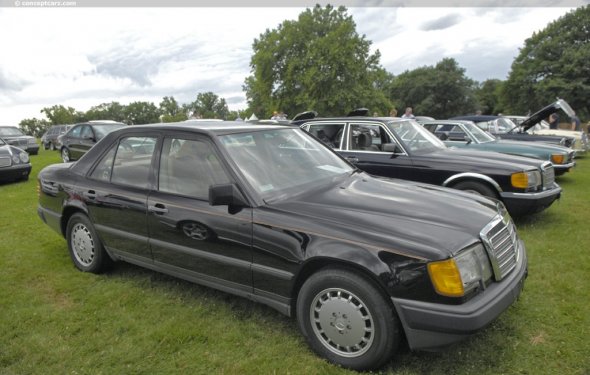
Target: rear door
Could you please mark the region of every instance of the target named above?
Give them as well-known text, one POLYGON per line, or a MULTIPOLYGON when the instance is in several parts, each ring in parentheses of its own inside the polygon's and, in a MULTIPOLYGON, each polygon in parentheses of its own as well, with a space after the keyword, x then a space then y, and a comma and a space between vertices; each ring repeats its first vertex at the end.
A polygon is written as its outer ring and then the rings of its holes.
POLYGON ((89 213, 102 240, 109 250, 124 258, 130 258, 138 262, 152 262, 148 241, 147 212, 147 198, 153 178, 153 163, 158 136, 154 133, 140 136, 132 136, 120 138, 101 158, 90 173, 89 178, 82 180, 83 185, 77 186, 88 207, 89 213))

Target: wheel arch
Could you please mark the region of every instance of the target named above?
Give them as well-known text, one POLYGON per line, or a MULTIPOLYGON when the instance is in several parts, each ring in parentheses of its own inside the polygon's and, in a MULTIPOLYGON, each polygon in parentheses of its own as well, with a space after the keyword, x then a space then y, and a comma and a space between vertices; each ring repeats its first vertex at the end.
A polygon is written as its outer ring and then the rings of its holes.
POLYGON ((88 216, 88 211, 84 208, 80 206, 74 205, 70 205, 65 207, 62 214, 60 226, 61 232, 65 239, 66 235, 66 232, 68 223, 70 219, 73 215, 77 213, 81 213, 87 216, 88 216))
POLYGON ((443 182, 442 186, 447 187, 452 187, 461 182, 477 182, 482 183, 490 187, 499 195, 503 191, 499 184, 495 180, 488 176, 483 174, 470 172, 456 174, 448 178, 443 182))
POLYGON ((328 257, 314 257, 305 263, 297 274, 293 284, 291 303, 291 311, 296 312, 297 301, 299 297, 301 288, 306 280, 312 275, 316 273, 329 268, 345 270, 357 274, 359 274, 373 285, 376 289, 380 291, 386 299, 391 305, 392 309, 397 312, 392 302, 386 287, 378 278, 373 271, 366 267, 345 259, 328 257))

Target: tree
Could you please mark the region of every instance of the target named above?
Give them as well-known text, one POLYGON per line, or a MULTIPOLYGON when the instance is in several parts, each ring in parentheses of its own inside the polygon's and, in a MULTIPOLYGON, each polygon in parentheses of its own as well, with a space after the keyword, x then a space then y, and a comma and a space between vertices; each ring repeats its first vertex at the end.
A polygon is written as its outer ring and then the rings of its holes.
POLYGON ((125 122, 130 125, 141 124, 160 123, 160 112, 158 108, 151 102, 136 101, 131 103, 124 108, 125 118, 125 122))
POLYGON ((512 64, 511 71, 504 87, 502 97, 506 110, 516 114, 524 114, 530 110, 534 111, 552 102, 558 97, 563 98, 578 112, 578 116, 586 117, 590 116, 590 55, 590 6, 582 6, 570 12, 551 23, 543 30, 533 34, 531 38, 527 39, 524 46, 512 64))
POLYGON ((458 115, 475 112, 476 102, 474 94, 475 82, 465 76, 465 69, 461 68, 453 58, 445 58, 434 66, 426 66, 402 73, 394 78, 390 86, 390 99, 401 106, 397 109, 402 112, 405 107, 413 107, 415 114, 430 116, 443 119, 458 115))
POLYGON ((51 123, 44 119, 30 118, 32 119, 24 119, 20 121, 19 126, 25 134, 31 135, 35 137, 41 137, 46 130, 51 126, 51 123))
POLYGON ((87 120, 110 120, 115 121, 122 122, 126 120, 126 106, 122 105, 118 102, 111 102, 109 103, 103 103, 92 107, 86 112, 86 116, 87 120))
POLYGON ((51 107, 47 107, 43 108, 40 112, 45 114, 46 116, 53 125, 64 124, 75 124, 73 123, 84 121, 84 113, 76 111, 74 107, 66 107, 62 105, 55 105, 51 107))
POLYGON ((504 112, 501 102, 502 89, 504 82, 498 79, 488 79, 479 85, 475 90, 475 94, 478 104, 478 109, 482 111, 482 114, 486 114, 489 115, 504 112))
POLYGON ((378 78, 383 78, 383 69, 379 66, 380 52, 369 54, 370 42, 356 32, 356 26, 345 7, 322 6, 317 5, 312 9, 307 9, 301 13, 296 21, 286 20, 277 29, 263 33, 253 44, 253 54, 250 64, 252 74, 246 78, 244 88, 251 110, 259 117, 269 117, 274 110, 281 110, 291 115, 307 110, 315 110, 324 115, 340 115, 354 108, 364 106, 372 110, 387 111, 390 105, 383 92, 374 85, 378 78))
POLYGON ((162 100, 159 105, 159 109, 161 114, 161 121, 165 123, 172 122, 177 122, 186 120, 187 118, 186 112, 184 110, 173 97, 166 96, 162 100))
POLYGON ((191 112, 193 116, 199 116, 203 118, 228 119, 230 113, 225 99, 220 97, 212 92, 206 92, 204 93, 198 93, 195 101, 186 105, 185 108, 187 111, 191 112))

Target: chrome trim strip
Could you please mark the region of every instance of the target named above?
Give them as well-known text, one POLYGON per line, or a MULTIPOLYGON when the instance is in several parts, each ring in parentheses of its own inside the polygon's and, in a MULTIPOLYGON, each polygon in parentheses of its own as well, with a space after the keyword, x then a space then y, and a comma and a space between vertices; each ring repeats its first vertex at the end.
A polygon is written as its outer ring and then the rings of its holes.
POLYGON ((570 162, 572 163, 564 164, 553 164, 553 168, 556 169, 568 169, 574 167, 576 163, 574 162, 570 162))
POLYGON ((446 187, 447 186, 458 179, 466 177, 467 178, 474 178, 486 181, 490 184, 500 193, 504 192, 497 182, 488 176, 477 173, 467 172, 465 173, 460 173, 452 176, 443 182, 442 186, 446 187))

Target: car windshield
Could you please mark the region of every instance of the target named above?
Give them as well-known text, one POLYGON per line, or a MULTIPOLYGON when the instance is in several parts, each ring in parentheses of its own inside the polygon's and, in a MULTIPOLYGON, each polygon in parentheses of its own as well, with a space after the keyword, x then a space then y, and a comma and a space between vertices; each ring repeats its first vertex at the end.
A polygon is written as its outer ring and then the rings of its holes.
POLYGON ((490 121, 477 122, 476 125, 484 130, 491 132, 493 134, 502 134, 510 132, 517 127, 510 119, 504 118, 500 118, 490 121))
POLYGON ((0 128, 0 136, 23 136, 25 135, 22 131, 15 127, 2 127, 4 128, 0 128))
POLYGON ((96 139, 97 141, 101 139, 106 135, 111 132, 124 126, 126 126, 123 124, 111 124, 107 125, 93 125, 94 133, 95 131, 96 139))
POLYGON ((433 134, 421 126, 414 120, 406 120, 402 121, 394 121, 387 123, 388 128, 402 141, 406 149, 412 152, 429 152, 440 149, 446 148, 445 144, 433 134))
POLYGON ((494 137, 490 134, 484 131, 473 123, 464 123, 466 131, 470 133, 474 139, 475 138, 479 143, 486 143, 495 141, 496 138, 494 137))
POLYGON ((348 164, 325 146, 300 129, 286 128, 241 133, 220 136, 219 139, 241 172, 251 185, 267 203, 271 201, 282 199, 286 197, 333 181, 337 178, 352 173, 355 169, 348 164))

